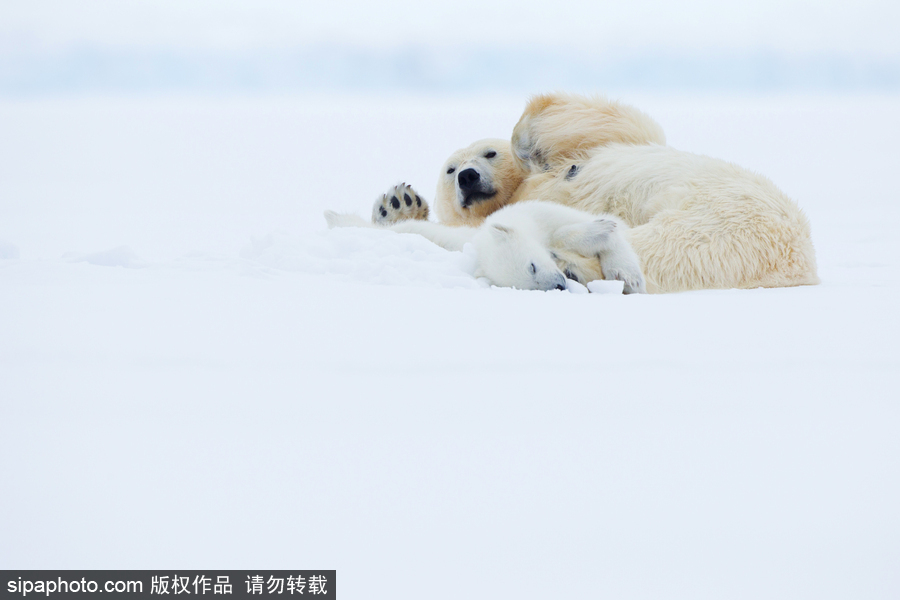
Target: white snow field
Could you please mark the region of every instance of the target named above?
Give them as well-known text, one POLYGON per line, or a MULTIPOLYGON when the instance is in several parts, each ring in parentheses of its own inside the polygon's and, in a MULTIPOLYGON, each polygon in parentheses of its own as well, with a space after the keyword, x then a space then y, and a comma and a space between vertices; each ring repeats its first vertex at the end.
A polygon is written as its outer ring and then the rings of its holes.
POLYGON ((791 289, 708 291, 659 296, 520 291, 488 287, 472 277, 472 256, 444 251, 419 237, 369 230, 327 230, 321 213, 328 208, 369 216, 375 196, 403 179, 431 199, 440 167, 448 153, 481 137, 508 137, 526 100, 521 97, 80 98, 0 102, 0 568, 337 569, 341 598, 894 599, 900 597, 900 183, 900 96, 674 96, 622 95, 660 120, 672 146, 733 161, 767 175, 802 205, 811 219, 822 285, 791 289))

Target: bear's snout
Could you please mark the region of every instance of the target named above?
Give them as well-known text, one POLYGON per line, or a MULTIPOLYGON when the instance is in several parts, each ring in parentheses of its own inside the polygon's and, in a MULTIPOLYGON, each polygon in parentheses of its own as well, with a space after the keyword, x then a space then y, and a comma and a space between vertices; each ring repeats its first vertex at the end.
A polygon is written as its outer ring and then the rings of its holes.
POLYGON ((478 171, 472 168, 467 168, 459 173, 457 179, 460 190, 465 192, 477 189, 480 183, 480 175, 478 171))

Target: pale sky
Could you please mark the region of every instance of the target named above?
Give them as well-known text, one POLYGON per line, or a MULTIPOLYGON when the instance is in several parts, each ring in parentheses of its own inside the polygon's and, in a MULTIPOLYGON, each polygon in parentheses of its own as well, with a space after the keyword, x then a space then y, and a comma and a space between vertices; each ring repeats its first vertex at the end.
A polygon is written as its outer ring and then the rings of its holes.
POLYGON ((389 48, 412 45, 476 45, 489 49, 492 44, 507 46, 520 43, 552 47, 565 45, 631 51, 671 49, 684 51, 723 50, 763 50, 791 53, 827 53, 900 57, 900 0, 839 1, 761 0, 734 3, 709 0, 662 0, 558 3, 547 0, 519 0, 515 2, 388 0, 378 2, 354 0, 55 0, 1 0, 0 5, 0 50, 43 50, 83 44, 184 49, 237 50, 268 47, 283 48, 324 41, 389 48))

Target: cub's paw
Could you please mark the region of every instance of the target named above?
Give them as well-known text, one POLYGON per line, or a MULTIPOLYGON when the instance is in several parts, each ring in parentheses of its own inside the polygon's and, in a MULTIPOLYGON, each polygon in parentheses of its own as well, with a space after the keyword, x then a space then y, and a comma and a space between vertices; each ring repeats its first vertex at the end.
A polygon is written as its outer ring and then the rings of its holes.
POLYGON ((586 226, 583 233, 585 238, 584 242, 593 250, 606 246, 611 235, 616 232, 617 225, 616 221, 609 219, 597 219, 586 226))
POLYGON ((626 266, 616 266, 610 267, 604 266, 603 271, 604 279, 609 280, 619 280, 624 282, 623 294, 642 293, 646 293, 646 286, 644 278, 639 268, 638 269, 630 268, 626 266))
POLYGON ((374 203, 372 217, 372 222, 381 225, 388 225, 400 221, 413 219, 418 220, 427 220, 429 215, 429 206, 408 184, 402 183, 393 187, 374 203))

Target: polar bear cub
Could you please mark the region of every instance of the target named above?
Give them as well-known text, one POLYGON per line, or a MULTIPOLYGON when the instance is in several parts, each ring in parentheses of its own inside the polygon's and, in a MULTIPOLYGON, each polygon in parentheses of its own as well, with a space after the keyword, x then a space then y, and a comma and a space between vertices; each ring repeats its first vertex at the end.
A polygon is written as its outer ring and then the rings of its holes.
POLYGON ((531 290, 567 289, 567 278, 584 284, 597 278, 624 281, 624 293, 646 293, 646 288, 638 257, 624 237, 626 227, 622 221, 612 215, 596 215, 558 204, 534 200, 516 203, 494 212, 478 227, 461 226, 452 227, 423 220, 407 220, 384 226, 370 223, 355 215, 342 215, 329 210, 324 213, 329 227, 356 227, 384 228, 403 233, 416 233, 449 250, 461 251, 466 243, 471 243, 475 249, 478 263, 475 276, 484 277, 497 286, 531 290))

